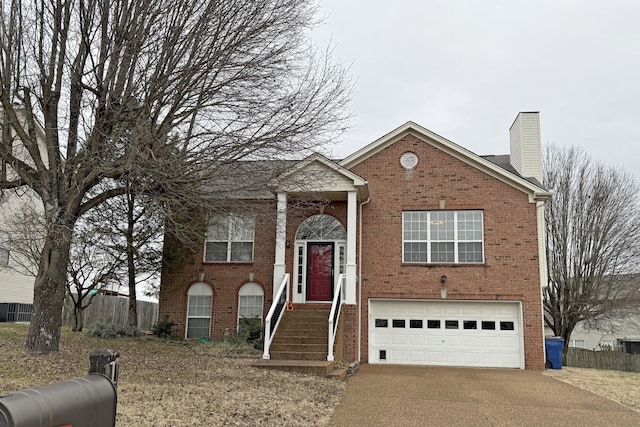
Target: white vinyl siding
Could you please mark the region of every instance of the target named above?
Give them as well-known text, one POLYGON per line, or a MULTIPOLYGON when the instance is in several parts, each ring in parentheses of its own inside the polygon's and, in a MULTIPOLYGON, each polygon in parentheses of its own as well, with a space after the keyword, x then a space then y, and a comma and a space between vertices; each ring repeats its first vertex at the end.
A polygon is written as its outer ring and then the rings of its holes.
POLYGON ((5 232, 0 230, 0 266, 8 266, 9 262, 10 248, 10 241, 9 234, 5 232))
POLYGON ((571 339, 569 342, 569 347, 582 348, 586 348, 585 341, 584 339, 571 339))
POLYGON ((483 236, 483 210, 469 210, 467 211, 403 211, 403 262, 408 263, 484 263, 483 236))

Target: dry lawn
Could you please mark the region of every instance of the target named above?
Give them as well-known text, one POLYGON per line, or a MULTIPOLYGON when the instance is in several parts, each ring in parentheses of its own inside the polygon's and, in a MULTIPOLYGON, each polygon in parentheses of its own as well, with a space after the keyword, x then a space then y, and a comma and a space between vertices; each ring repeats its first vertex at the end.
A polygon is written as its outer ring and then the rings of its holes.
POLYGON ((640 373, 578 368, 564 367, 560 370, 546 370, 544 374, 552 377, 622 404, 636 411, 640 412, 640 373))
POLYGON ((24 350, 28 326, 0 322, 0 396, 23 388, 36 387, 88 374, 89 354, 95 349, 110 348, 120 352, 120 370, 118 388, 117 426, 177 426, 312 425, 319 426, 328 425, 334 409, 344 396, 345 385, 342 381, 253 368, 249 365, 261 355, 223 343, 208 343, 160 340, 154 337, 130 338, 108 340, 91 337, 84 333, 75 333, 63 328, 60 353, 44 356, 28 356, 24 350))

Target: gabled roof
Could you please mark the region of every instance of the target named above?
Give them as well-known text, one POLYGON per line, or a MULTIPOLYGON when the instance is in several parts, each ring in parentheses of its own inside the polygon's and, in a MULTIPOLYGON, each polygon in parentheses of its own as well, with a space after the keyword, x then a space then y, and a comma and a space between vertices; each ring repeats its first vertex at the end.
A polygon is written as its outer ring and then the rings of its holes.
POLYGON ((366 180, 337 163, 331 160, 319 153, 313 153, 306 158, 295 164, 296 165, 281 175, 280 178, 285 178, 307 167, 314 162, 318 162, 338 173, 353 181, 355 185, 366 185, 366 180))
POLYGON ((294 165, 277 178, 279 186, 286 185, 287 181, 297 181, 293 178, 298 174, 307 175, 305 174, 312 173, 296 185, 299 187, 298 191, 327 191, 346 190, 341 184, 345 184, 352 189, 357 190, 360 198, 365 199, 369 197, 368 185, 367 181, 358 175, 337 163, 318 153, 314 153, 294 165), (326 189, 321 187, 326 184, 326 189), (318 182, 325 181, 325 184, 318 182))
POLYGON ((552 196, 550 192, 534 179, 520 176, 512 167, 505 165, 498 165, 498 160, 503 162, 504 158, 497 158, 495 163, 472 152, 421 126, 411 121, 409 121, 344 159, 339 163, 342 167, 350 169, 358 164, 388 147, 406 135, 412 135, 471 166, 476 168, 530 195, 531 200, 545 200, 552 196))

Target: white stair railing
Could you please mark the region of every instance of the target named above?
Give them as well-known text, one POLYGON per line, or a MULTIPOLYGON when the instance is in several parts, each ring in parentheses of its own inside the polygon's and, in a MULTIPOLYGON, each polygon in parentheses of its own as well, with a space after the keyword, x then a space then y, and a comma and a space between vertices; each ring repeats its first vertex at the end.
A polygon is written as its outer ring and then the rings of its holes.
POLYGON ((263 359, 267 360, 270 359, 269 349, 278 326, 285 311, 286 304, 289 293, 290 276, 289 274, 285 274, 270 308, 265 321, 265 327, 264 348, 263 359))
POLYGON ((345 282, 345 275, 340 273, 335 286, 336 291, 333 299, 328 321, 328 352, 327 361, 334 361, 334 354, 333 349, 335 341, 337 328, 342 305, 344 302, 343 298, 345 282))

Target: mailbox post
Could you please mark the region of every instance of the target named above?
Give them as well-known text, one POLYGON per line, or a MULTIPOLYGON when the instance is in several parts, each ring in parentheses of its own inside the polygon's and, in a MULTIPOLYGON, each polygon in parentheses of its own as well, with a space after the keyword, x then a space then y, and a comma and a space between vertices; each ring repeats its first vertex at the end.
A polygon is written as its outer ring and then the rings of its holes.
POLYGON ((96 373, 104 375, 111 380, 113 384, 117 387, 119 364, 119 354, 117 351, 110 349, 101 349, 93 352, 90 356, 90 365, 89 374, 93 374, 96 373))

